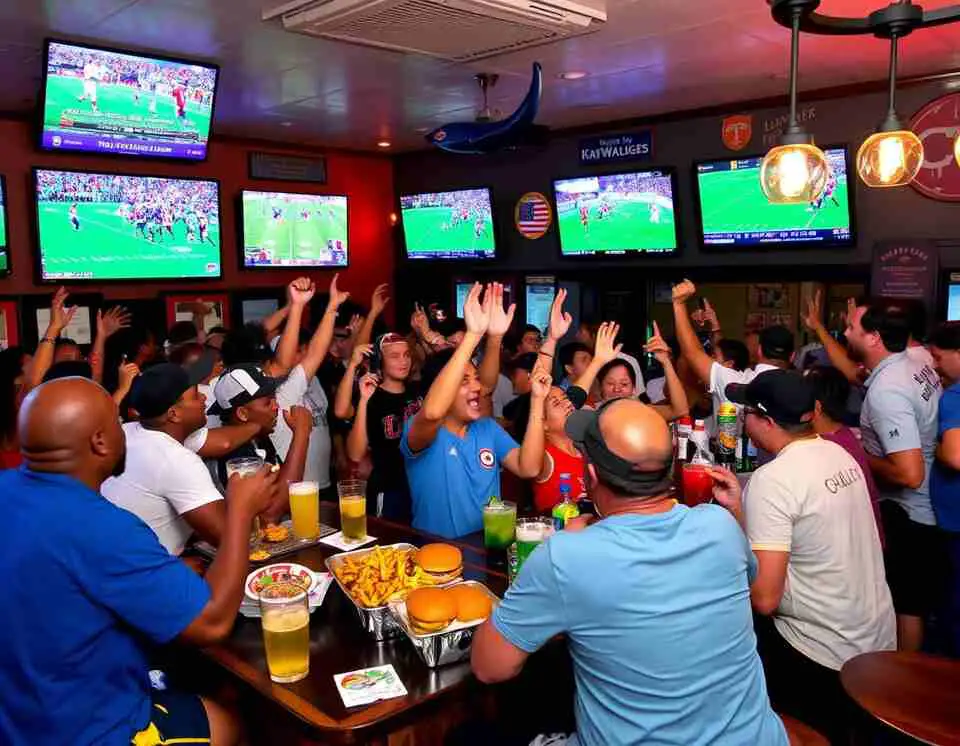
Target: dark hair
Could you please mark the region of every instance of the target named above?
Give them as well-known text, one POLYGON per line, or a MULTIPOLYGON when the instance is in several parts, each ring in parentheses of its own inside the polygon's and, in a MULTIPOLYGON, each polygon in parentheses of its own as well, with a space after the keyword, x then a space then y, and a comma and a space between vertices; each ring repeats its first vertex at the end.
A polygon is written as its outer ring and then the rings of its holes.
POLYGON ((430 355, 426 358, 421 371, 421 381, 422 389, 425 393, 430 389, 442 370, 453 357, 455 350, 450 349, 446 349, 430 355))
POLYGON ((813 387, 815 398, 819 401, 824 413, 833 421, 843 423, 848 419, 847 412, 847 403, 850 393, 850 384, 846 377, 836 367, 817 366, 807 371, 806 378, 813 387))
POLYGON ((603 366, 598 373, 596 380, 602 383, 603 379, 614 370, 619 367, 623 367, 627 370, 628 376, 635 388, 637 383, 636 374, 633 367, 629 362, 622 358, 615 358, 603 366))
POLYGON ((43 378, 43 383, 62 378, 73 377, 80 377, 90 379, 93 377, 91 365, 87 361, 77 360, 61 361, 54 364, 49 368, 43 378))
POLYGON ((594 354, 587 345, 580 342, 571 342, 562 346, 559 351, 558 359, 561 366, 565 371, 566 366, 572 366, 577 353, 582 352, 592 356, 594 354))
POLYGON ((55 350, 63 347, 80 347, 78 342, 70 338, 63 337, 59 337, 55 342, 55 350))
POLYGON ((169 362, 182 366, 191 356, 199 356, 203 355, 206 349, 203 345, 195 342, 183 344, 179 346, 170 353, 169 358, 169 362))
POLYGON ((0 351, 0 440, 7 444, 15 440, 17 425, 17 395, 16 380, 23 372, 22 360, 25 353, 21 347, 15 346, 0 351))
POLYGON ((438 330, 443 336, 448 337, 460 332, 466 332, 467 329, 465 320, 460 318, 452 317, 454 318, 449 318, 439 325, 438 330))
POLYGON ((213 335, 223 335, 227 334, 229 330, 223 326, 215 326, 210 329, 207 333, 208 336, 213 335))
POLYGON ((888 351, 892 353, 898 353, 905 350, 911 335, 914 318, 904 303, 899 300, 879 298, 871 302, 867 307, 861 319, 861 325, 864 330, 871 333, 877 333, 888 351))
POLYGON ((917 299, 910 299, 905 301, 910 321, 910 328, 913 339, 917 341, 922 341, 927 338, 928 330, 928 316, 926 307, 924 303, 917 299))
POLYGON ((229 332, 225 337, 221 351, 223 363, 227 367, 245 363, 261 364, 270 359, 272 355, 268 345, 264 328, 258 323, 250 322, 238 329, 229 332))
POLYGON ((749 352, 745 344, 739 340, 723 338, 717 343, 717 347, 723 360, 732 362, 733 366, 736 371, 744 371, 749 365, 749 352))
POLYGON ((538 337, 542 338, 543 334, 542 330, 534 325, 530 324, 526 324, 523 329, 520 335, 521 338, 528 333, 536 333, 538 337))
POLYGON ((949 321, 939 325, 931 336, 930 343, 933 346, 943 350, 960 350, 960 321, 949 321))
POLYGON ((796 436, 800 436, 812 434, 814 430, 812 422, 794 423, 784 423, 776 422, 777 427, 791 435, 796 436))
POLYGON ((196 341, 198 337, 198 330, 195 324, 190 321, 178 321, 170 329, 167 335, 167 339, 171 345, 178 345, 190 342, 196 341))

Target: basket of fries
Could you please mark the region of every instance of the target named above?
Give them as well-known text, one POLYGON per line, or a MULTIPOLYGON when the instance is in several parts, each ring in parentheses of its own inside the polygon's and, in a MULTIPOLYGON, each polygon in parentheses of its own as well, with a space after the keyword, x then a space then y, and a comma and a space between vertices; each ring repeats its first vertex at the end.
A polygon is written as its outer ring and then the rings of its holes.
POLYGON ((402 631, 395 618, 389 613, 388 602, 404 598, 408 592, 419 585, 422 572, 415 560, 417 548, 410 544, 400 543, 391 545, 377 546, 336 554, 326 559, 326 566, 343 592, 353 603, 364 628, 379 641, 400 635, 402 631))

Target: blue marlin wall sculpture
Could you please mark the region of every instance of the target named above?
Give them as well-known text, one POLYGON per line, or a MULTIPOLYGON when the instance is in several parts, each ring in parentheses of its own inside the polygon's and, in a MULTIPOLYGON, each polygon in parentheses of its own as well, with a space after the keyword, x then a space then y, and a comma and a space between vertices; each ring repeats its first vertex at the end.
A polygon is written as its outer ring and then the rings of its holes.
POLYGON ((544 133, 547 129, 532 124, 538 112, 542 91, 542 70, 540 64, 535 62, 530 87, 524 99, 514 113, 504 120, 496 122, 456 122, 443 125, 424 136, 431 145, 448 152, 460 154, 483 154, 528 143, 544 133))

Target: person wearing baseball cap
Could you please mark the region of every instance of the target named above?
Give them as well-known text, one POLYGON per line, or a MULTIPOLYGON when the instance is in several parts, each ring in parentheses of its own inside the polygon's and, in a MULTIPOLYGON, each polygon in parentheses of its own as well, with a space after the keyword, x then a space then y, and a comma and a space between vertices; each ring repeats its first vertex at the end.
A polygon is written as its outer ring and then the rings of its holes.
POLYGON ((584 455, 589 493, 601 518, 585 528, 578 525, 557 533, 532 553, 490 619, 478 631, 473 642, 472 667, 479 680, 489 683, 506 680, 519 673, 528 655, 562 632, 568 636, 577 680, 576 704, 577 734, 581 743, 742 743, 787 746, 785 727, 770 706, 752 627, 749 582, 756 563, 735 520, 722 507, 706 504, 690 509, 674 500, 672 439, 665 419, 651 407, 631 398, 607 401, 597 411, 581 410, 570 414, 565 430, 584 455))
POLYGON ((174 363, 162 363, 147 369, 134 380, 130 394, 130 406, 138 413, 139 421, 126 423, 123 428, 127 446, 126 468, 123 473, 104 482, 100 492, 111 502, 139 516, 155 533, 163 546, 173 555, 180 555, 193 533, 217 546, 221 535, 225 513, 221 495, 201 458, 184 442, 193 443, 206 422, 204 397, 198 392, 197 385, 205 377, 202 369, 195 367, 190 371, 174 363))
POLYGON ((817 436, 813 424, 816 401, 813 385, 798 371, 777 370, 761 373, 748 384, 728 385, 725 396, 744 408, 746 431, 756 444, 776 457, 753 473, 744 499, 736 476, 726 470, 714 470, 715 498, 739 518, 760 566, 751 588, 752 607, 761 616, 755 629, 774 707, 814 727, 834 743, 845 743, 852 710, 840 682, 839 670, 846 661, 862 653, 897 649, 896 623, 867 481, 859 464, 842 446, 817 436))

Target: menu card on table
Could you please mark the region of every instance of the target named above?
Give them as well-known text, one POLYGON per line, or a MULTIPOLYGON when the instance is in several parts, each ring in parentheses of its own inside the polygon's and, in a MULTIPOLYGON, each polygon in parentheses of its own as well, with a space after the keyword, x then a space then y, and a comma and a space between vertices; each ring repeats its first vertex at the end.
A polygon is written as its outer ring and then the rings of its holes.
POLYGON ((349 708, 373 703, 377 701, 406 696, 408 692, 391 664, 376 667, 335 675, 334 680, 345 706, 349 708))

